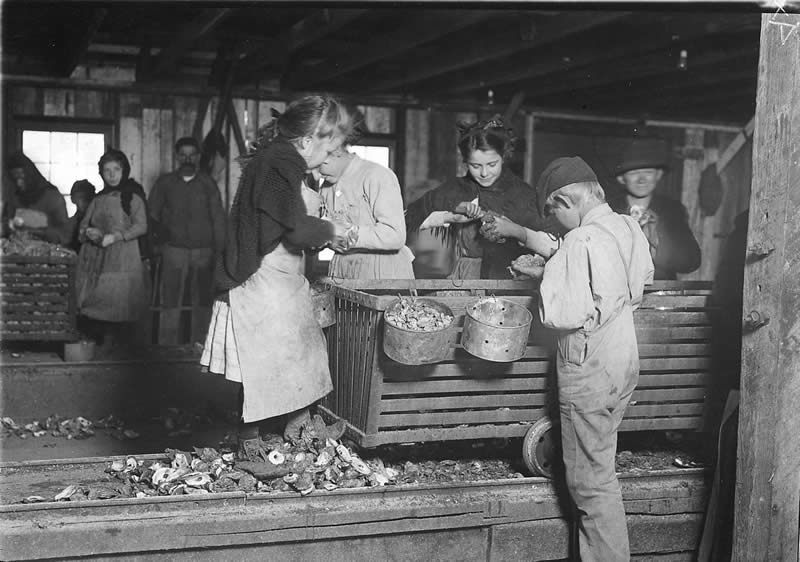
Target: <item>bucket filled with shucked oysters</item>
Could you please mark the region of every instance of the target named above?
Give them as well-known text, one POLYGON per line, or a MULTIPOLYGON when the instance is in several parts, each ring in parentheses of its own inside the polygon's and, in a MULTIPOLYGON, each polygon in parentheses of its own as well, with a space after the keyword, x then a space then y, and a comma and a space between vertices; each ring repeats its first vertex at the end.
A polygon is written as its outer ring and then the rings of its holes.
POLYGON ((384 333, 383 348, 387 356, 400 363, 411 365, 417 365, 435 363, 443 360, 450 349, 454 316, 452 310, 447 306, 431 298, 402 297, 389 305, 384 312, 384 333))

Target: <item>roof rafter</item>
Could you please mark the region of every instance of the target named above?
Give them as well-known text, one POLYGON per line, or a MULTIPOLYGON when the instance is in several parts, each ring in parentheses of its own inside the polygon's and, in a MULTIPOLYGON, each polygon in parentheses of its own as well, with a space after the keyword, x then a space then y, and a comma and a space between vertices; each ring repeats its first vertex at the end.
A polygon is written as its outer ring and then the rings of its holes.
POLYGON ((477 37, 475 42, 466 46, 460 45, 438 56, 433 60, 424 60, 408 61, 404 64, 405 72, 401 71, 391 77, 375 83, 364 85, 371 91, 377 92, 390 90, 470 66, 493 60, 560 40, 565 37, 621 19, 630 14, 621 12, 603 12, 599 13, 575 14, 568 18, 563 18, 559 23, 543 29, 530 40, 524 40, 517 34, 509 33, 488 37, 477 37))
POLYGON ((434 13, 427 13, 415 17, 393 32, 376 37, 363 46, 358 52, 342 59, 327 61, 322 65, 299 71, 288 79, 289 85, 295 89, 304 89, 348 73, 384 59, 401 54, 416 46, 433 40, 460 29, 477 23, 497 13, 489 10, 439 10, 434 13))
POLYGON ((206 12, 201 18, 188 23, 177 31, 175 38, 167 48, 163 49, 152 63, 152 76, 160 76, 173 71, 183 55, 195 44, 210 33, 236 10, 233 8, 217 8, 206 12))

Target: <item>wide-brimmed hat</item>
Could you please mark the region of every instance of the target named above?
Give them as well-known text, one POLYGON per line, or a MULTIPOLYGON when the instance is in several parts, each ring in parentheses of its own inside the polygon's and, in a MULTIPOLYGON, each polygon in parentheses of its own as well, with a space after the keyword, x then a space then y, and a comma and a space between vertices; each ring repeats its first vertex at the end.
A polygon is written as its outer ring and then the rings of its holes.
POLYGON ((615 175, 620 175, 632 170, 651 168, 666 170, 668 169, 666 149, 661 141, 653 140, 642 140, 638 139, 631 142, 624 151, 622 159, 615 168, 615 175))

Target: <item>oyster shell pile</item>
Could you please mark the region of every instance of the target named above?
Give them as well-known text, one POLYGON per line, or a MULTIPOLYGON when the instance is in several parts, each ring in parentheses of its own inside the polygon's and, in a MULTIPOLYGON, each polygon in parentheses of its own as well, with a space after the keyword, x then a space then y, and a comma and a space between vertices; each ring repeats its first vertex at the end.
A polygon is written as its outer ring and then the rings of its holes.
POLYGON ((76 253, 72 250, 59 245, 50 243, 33 237, 29 233, 22 231, 13 233, 10 237, 0 239, 0 255, 9 256, 15 255, 20 256, 55 257, 64 258, 75 257, 76 253))
POLYGON ((11 417, 4 417, 0 419, 3 436, 15 435, 20 438, 24 439, 28 437, 41 437, 47 435, 69 439, 84 439, 95 435, 93 422, 83 417, 65 418, 55 415, 51 415, 45 421, 35 420, 24 425, 17 424, 11 417))
POLYGON ((399 304, 387 309, 385 317, 388 322, 396 327, 412 331, 436 331, 441 330, 449 326, 453 320, 453 316, 439 311, 428 303, 424 301, 411 298, 401 298, 399 304))

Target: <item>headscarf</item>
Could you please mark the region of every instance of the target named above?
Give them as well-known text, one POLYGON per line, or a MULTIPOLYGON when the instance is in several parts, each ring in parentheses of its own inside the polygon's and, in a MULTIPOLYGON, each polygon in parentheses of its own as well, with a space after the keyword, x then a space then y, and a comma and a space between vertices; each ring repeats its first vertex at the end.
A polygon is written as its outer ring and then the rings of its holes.
POLYGON ((121 191, 121 203, 124 211, 129 217, 131 212, 131 201, 134 194, 138 195, 146 203, 146 196, 142 187, 139 183, 129 178, 131 167, 129 161, 123 152, 115 149, 109 149, 101 157, 98 163, 99 172, 102 179, 103 166, 110 161, 115 161, 121 164, 122 170, 122 178, 117 186, 109 186, 103 177, 104 188, 99 195, 108 194, 117 191, 121 191))

